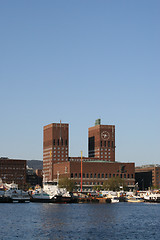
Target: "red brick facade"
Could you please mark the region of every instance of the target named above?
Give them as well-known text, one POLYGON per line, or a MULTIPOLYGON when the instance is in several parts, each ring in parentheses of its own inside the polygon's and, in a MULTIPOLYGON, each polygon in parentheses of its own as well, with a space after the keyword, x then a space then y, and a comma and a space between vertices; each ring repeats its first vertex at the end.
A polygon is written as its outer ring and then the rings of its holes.
POLYGON ((88 156, 91 157, 98 158, 102 160, 107 161, 115 162, 115 126, 113 125, 97 125, 88 129, 88 144, 89 142, 88 151, 88 156))
POLYGON ((69 146, 68 139, 68 124, 54 123, 53 123, 46 126, 44 126, 43 133, 43 170, 46 180, 53 180, 53 171, 54 165, 52 164, 59 162, 63 162, 68 161, 68 150, 69 146))
MULTIPOLYGON (((125 180, 126 185, 129 187, 133 187, 135 183, 135 167, 134 163, 127 163, 113 162, 115 163, 104 161, 98 161, 91 159, 87 158, 83 158, 82 170, 83 184, 84 189, 93 187, 95 185, 103 185, 104 181, 109 179, 110 178, 119 177, 125 180)), ((76 162, 76 158, 72 161, 66 163, 62 163, 54 164, 54 178, 56 181, 57 177, 57 173, 59 173, 59 177, 68 177, 74 180, 74 181, 79 188, 81 184, 81 166, 80 157, 79 159, 78 157, 76 162)))
POLYGON ((160 186, 160 165, 156 166, 157 165, 149 165, 151 166, 147 166, 137 167, 135 168, 135 172, 137 173, 152 172, 152 176, 151 183, 152 181, 152 186, 158 188, 159 190, 160 186))
POLYGON ((3 183, 11 183, 13 182, 17 184, 22 186, 23 185, 26 183, 26 160, 9 159, 7 158, 0 158, 0 178, 2 179, 3 183))
MULTIPOLYGON (((95 185, 102 185, 104 181, 109 178, 118 177, 123 178, 129 187, 133 187, 135 182, 135 168, 134 163, 121 163, 115 162, 115 125, 100 125, 100 120, 97 125, 88 129, 88 138, 89 142, 88 147, 88 153, 89 157, 83 157, 83 185, 86 189, 91 188, 95 185)), ((58 175, 61 177, 67 177, 73 179, 78 187, 80 186, 81 176, 81 168, 80 164, 81 158, 77 157, 68 157, 69 148, 68 143, 68 124, 53 123, 44 127, 43 146, 43 169, 45 180, 52 180, 56 181, 58 175)))

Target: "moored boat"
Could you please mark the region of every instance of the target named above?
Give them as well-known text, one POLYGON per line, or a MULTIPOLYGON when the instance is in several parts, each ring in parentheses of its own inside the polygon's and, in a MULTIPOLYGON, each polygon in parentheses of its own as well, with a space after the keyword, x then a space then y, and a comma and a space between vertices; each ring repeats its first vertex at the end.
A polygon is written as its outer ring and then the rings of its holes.
POLYGON ((71 194, 64 188, 59 188, 56 182, 44 182, 43 184, 43 188, 36 189, 36 190, 32 192, 30 200, 32 202, 36 202, 53 203, 74 203, 78 202, 78 198, 75 197, 71 194))
POLYGON ((140 198, 142 197, 136 196, 128 196, 126 199, 127 202, 137 203, 144 202, 144 199, 140 198))
POLYGON ((144 194, 144 200, 145 202, 156 203, 160 203, 160 193, 158 192, 152 192, 148 191, 150 192, 146 192, 146 194, 144 194))
POLYGON ((26 202, 30 202, 30 197, 28 193, 29 192, 22 191, 24 190, 19 190, 18 187, 18 185, 13 183, 9 184, 5 184, 5 185, 7 189, 4 194, 4 197, 10 199, 11 202, 20 202, 18 203, 23 202, 23 203, 26 202))

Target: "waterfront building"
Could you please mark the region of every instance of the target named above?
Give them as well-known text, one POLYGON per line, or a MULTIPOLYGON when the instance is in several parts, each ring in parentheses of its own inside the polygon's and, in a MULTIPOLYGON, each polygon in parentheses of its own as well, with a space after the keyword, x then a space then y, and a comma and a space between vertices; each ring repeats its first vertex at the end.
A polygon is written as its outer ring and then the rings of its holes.
MULTIPOLYGON (((135 182, 135 177, 134 170, 135 172, 135 167, 134 163, 109 162, 107 161, 96 159, 84 157, 82 159, 82 175, 83 187, 83 191, 88 191, 92 190, 94 186, 103 186, 104 181, 109 180, 107 179, 118 177, 124 180, 125 185, 129 188, 133 190, 135 182)), ((61 176, 62 178, 66 177, 72 179, 80 192, 81 186, 81 158, 79 157, 75 157, 73 158, 69 158, 69 161, 64 163, 60 163, 54 164, 54 173, 53 177, 55 182, 57 179, 57 172, 60 178, 61 176)))
POLYGON ((37 169, 35 170, 32 168, 28 168, 27 166, 26 177, 26 183, 31 187, 36 187, 34 186, 38 185, 42 186, 42 181, 43 179, 42 174, 42 170, 37 169))
POLYGON ((1 157, 0 160, 0 178, 2 179, 3 183, 11 183, 13 182, 17 184, 22 186, 25 185, 26 181, 26 160, 12 159, 10 159, 6 157, 1 157))
POLYGON ((136 167, 135 170, 135 180, 137 184, 138 182, 138 186, 140 190, 147 190, 149 188, 153 187, 159 189, 160 187, 160 165, 142 165, 144 166, 136 167))
POLYGON ((70 125, 59 122, 61 123, 53 123, 43 127, 43 169, 46 180, 53 180, 53 175, 54 163, 63 162, 69 161, 68 160, 69 145, 68 136, 69 126, 70 125))
POLYGON ((95 126, 89 128, 88 131, 88 156, 91 157, 97 158, 101 160, 106 161, 115 162, 115 126, 113 125, 101 125, 101 120, 99 119, 97 119, 95 123, 95 126))
POLYGON ((61 177, 67 177, 73 180, 78 188, 80 188, 81 176, 82 171, 82 178, 83 190, 90 191, 94 185, 102 186, 104 181, 110 178, 119 177, 123 179, 129 188, 133 188, 135 183, 135 167, 134 163, 121 163, 115 161, 115 125, 101 125, 100 118, 96 122, 95 126, 88 129, 88 157, 83 157, 82 159, 83 167, 81 168, 81 157, 68 157, 69 147, 68 131, 69 127, 68 124, 54 123, 44 126, 43 133, 43 170, 45 181, 56 181, 58 176, 61 177))

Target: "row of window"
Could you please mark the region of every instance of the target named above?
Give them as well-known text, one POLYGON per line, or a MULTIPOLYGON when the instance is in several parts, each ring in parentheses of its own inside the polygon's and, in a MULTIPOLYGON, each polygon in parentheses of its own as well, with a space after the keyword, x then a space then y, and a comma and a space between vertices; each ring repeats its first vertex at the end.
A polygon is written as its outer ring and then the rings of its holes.
POLYGON ((26 168, 22 167, 24 168, 12 167, 0 167, 0 169, 3 169, 14 170, 12 169, 17 170, 24 170, 26 168))
POLYGON ((54 151, 55 149, 62 150, 66 149, 67 150, 69 148, 65 147, 67 148, 61 147, 56 148, 58 147, 54 147, 54 151))
POLYGON ((56 145, 56 142, 58 146, 61 145, 62 147, 64 143, 67 147, 68 143, 67 139, 64 141, 62 138, 60 139, 55 140, 57 139, 53 139, 53 145, 56 145))
MULTIPOLYGON (((123 178, 121 177, 126 178, 133 178, 133 174, 108 174, 106 173, 107 174, 101 173, 103 174, 97 173, 99 174, 95 173, 94 174, 90 173, 91 174, 87 173, 85 174, 84 172, 83 174, 83 178, 105 178, 118 177, 123 178)), ((71 173, 71 178, 81 178, 81 173, 71 173)))
MULTIPOLYGON (((60 157, 60 155, 57 155, 57 157, 60 157)), ((64 157, 64 155, 61 155, 61 157, 64 157)), ((53 156, 56 157, 56 155, 53 156)), ((68 155, 65 156, 68 157, 68 155)))
MULTIPOLYGON (((63 152, 67 153, 69 151, 66 150, 65 152, 64 150, 60 151, 58 149, 57 153, 65 153, 63 152)), ((54 153, 56 153, 56 150, 54 150, 54 153)))
POLYGON ((113 149, 114 145, 114 142, 112 141, 113 142, 109 141, 107 142, 105 141, 101 141, 100 144, 102 148, 103 146, 106 147, 112 147, 113 149))
MULTIPOLYGON (((104 182, 83 182, 82 184, 83 186, 86 185, 103 185, 104 182)), ((75 182, 75 185, 81 185, 81 182, 75 182)), ((127 182, 128 185, 132 185, 134 183, 127 182)))
MULTIPOLYGON (((54 161, 58 160, 56 161, 58 161, 62 160, 60 161, 68 161, 68 158, 64 159, 63 158, 61 159, 57 158, 59 159, 53 158, 54 161)), ((67 155, 66 156, 67 158, 67 155)))

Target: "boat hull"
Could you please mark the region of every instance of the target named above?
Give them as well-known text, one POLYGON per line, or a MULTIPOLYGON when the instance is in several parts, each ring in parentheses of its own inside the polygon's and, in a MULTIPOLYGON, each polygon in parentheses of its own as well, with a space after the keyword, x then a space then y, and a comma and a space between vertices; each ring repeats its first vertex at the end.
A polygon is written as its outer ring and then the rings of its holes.
POLYGON ((49 198, 45 198, 41 197, 42 198, 31 197, 30 201, 33 202, 49 203, 77 203, 78 201, 78 199, 76 198, 68 197, 56 196, 58 197, 54 197, 50 199, 49 198))

